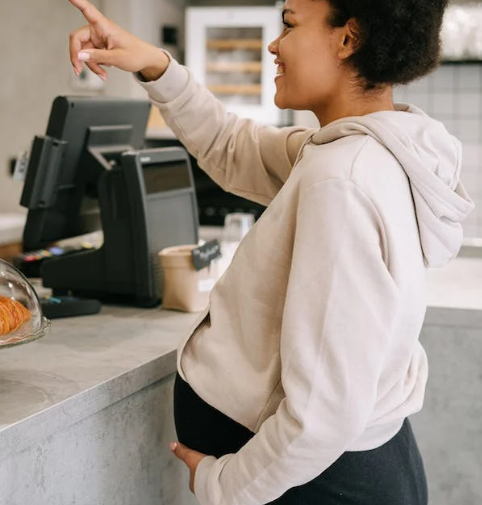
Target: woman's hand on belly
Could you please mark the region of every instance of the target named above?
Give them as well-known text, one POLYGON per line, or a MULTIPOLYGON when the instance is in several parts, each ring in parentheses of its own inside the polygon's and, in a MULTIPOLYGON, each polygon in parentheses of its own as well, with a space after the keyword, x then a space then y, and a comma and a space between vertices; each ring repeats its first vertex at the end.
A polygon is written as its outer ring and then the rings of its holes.
POLYGON ((190 489, 194 494, 194 482, 196 469, 201 460, 207 455, 191 449, 178 442, 171 442, 169 445, 171 450, 177 458, 183 461, 188 468, 190 472, 190 489))

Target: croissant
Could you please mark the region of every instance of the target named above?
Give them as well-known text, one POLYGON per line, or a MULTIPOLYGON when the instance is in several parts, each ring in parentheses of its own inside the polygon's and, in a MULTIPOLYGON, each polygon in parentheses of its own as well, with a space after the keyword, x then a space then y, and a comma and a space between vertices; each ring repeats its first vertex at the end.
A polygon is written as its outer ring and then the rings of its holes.
POLYGON ((16 300, 6 297, 0 295, 0 335, 6 334, 16 330, 31 318, 31 314, 21 303, 16 300))

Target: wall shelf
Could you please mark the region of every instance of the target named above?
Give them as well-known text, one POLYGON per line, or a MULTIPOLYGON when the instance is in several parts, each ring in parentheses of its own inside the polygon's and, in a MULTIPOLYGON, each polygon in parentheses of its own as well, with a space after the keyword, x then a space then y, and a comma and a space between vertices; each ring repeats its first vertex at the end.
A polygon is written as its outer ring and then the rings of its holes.
POLYGON ((261 50, 263 46, 262 40, 258 39, 211 39, 206 41, 206 45, 207 49, 224 50, 246 49, 251 50, 261 50))
POLYGON ((211 85, 207 87, 212 93, 222 95, 260 95, 262 91, 262 86, 259 84, 248 85, 226 84, 220 85, 211 85))
POLYGON ((260 61, 246 62, 215 62, 211 61, 207 62, 206 69, 209 72, 227 73, 234 72, 242 72, 257 73, 261 74, 262 70, 262 64, 260 61))

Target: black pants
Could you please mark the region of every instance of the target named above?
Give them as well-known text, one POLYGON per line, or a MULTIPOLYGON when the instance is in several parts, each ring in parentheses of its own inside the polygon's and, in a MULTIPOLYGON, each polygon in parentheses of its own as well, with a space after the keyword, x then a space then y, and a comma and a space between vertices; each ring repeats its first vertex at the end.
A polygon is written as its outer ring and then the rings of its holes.
MULTIPOLYGON (((356 452, 346 452, 319 476, 304 485, 290 489, 270 504, 275 505, 428 505, 426 478, 422 460, 408 419, 406 419, 400 431, 390 440, 382 446, 372 450, 356 452)), ((177 374, 174 392, 174 411, 176 428, 179 441, 192 449, 217 457, 236 452, 255 435, 252 432, 215 409, 202 400, 184 380, 177 374)))

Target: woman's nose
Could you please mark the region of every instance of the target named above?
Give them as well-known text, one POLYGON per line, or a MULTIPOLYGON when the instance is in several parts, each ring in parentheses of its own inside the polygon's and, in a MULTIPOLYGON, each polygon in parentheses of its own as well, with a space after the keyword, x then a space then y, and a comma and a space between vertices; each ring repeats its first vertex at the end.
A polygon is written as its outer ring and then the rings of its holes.
POLYGON ((278 38, 271 42, 268 46, 268 50, 271 54, 276 55, 278 54, 279 36, 278 38))

